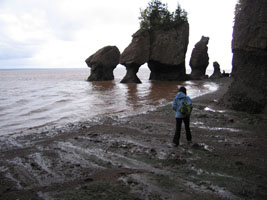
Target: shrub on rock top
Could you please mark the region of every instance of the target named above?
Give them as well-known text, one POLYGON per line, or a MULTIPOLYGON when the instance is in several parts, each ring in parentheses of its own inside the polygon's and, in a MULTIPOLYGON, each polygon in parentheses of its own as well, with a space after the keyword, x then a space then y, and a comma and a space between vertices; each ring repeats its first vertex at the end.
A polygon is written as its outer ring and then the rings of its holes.
POLYGON ((160 0, 152 0, 152 1, 148 3, 148 7, 147 8, 143 10, 141 8, 141 16, 138 18, 141 20, 140 24, 140 28, 149 30, 162 29, 169 29, 175 27, 180 24, 189 22, 188 21, 187 16, 187 12, 181 8, 180 4, 178 4, 177 8, 174 13, 173 11, 172 14, 168 9, 168 8, 167 4, 163 4, 160 0))

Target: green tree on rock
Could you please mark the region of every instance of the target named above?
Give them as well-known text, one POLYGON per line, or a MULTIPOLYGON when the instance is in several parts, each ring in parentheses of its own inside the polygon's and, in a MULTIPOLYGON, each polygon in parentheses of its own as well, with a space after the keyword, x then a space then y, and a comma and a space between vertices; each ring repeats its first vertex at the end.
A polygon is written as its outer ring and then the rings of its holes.
POLYGON ((150 0, 152 1, 148 3, 148 7, 145 9, 140 11, 141 15, 139 18, 141 20, 140 24, 140 28, 146 29, 149 30, 153 30, 161 28, 165 29, 169 29, 177 26, 188 21, 187 16, 187 12, 181 8, 179 2, 176 11, 171 13, 169 12, 167 4, 163 4, 160 0, 150 0))

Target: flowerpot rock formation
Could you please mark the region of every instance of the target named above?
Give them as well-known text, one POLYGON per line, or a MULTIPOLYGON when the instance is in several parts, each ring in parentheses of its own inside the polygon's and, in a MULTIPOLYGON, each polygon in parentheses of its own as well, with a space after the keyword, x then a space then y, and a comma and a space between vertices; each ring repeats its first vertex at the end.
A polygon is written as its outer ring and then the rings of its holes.
POLYGON ((125 49, 121 55, 120 60, 120 64, 124 65, 126 68, 127 72, 121 83, 132 83, 130 82, 137 83, 141 83, 140 79, 136 75, 141 65, 149 61, 149 57, 150 41, 149 32, 145 30, 139 29, 136 33, 132 35, 132 41, 129 46, 125 49))
POLYGON ((113 70, 114 70, 119 63, 120 56, 120 52, 118 48, 115 46, 107 46, 102 48, 85 60, 86 64, 91 68, 91 73, 87 80, 90 81, 101 81, 114 80, 113 70))
POLYGON ((141 29, 136 32, 132 37, 132 41, 129 45, 123 52, 120 59, 120 63, 126 67, 127 72, 125 76, 121 82, 126 83, 132 82, 139 83, 141 82, 136 74, 143 63, 147 63, 149 68, 151 72, 149 80, 166 80, 170 81, 179 80, 186 80, 187 78, 185 71, 185 55, 187 50, 189 35, 189 24, 186 22, 174 28, 167 30, 162 29, 156 30, 150 30, 150 31, 141 29))

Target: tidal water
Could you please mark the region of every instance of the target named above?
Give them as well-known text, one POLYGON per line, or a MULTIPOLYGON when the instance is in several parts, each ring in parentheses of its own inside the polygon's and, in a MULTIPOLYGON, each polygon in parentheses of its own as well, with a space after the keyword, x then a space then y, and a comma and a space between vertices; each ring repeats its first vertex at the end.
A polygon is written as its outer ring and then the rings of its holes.
POLYGON ((122 84, 120 81, 126 73, 125 68, 116 68, 114 72, 115 77, 115 81, 97 82, 87 82, 86 80, 90 73, 90 69, 57 69, 35 70, 0 70, 0 135, 4 135, 36 128, 48 126, 61 126, 67 123, 72 123, 90 120, 99 116, 108 115, 112 115, 125 116, 139 113, 154 109, 159 106, 165 105, 171 102, 177 92, 179 86, 184 85, 188 90, 188 95, 193 98, 217 89, 217 84, 208 82, 195 82, 191 81, 183 82, 170 82, 148 81, 150 72, 148 68, 142 68, 137 72, 142 84, 122 84))

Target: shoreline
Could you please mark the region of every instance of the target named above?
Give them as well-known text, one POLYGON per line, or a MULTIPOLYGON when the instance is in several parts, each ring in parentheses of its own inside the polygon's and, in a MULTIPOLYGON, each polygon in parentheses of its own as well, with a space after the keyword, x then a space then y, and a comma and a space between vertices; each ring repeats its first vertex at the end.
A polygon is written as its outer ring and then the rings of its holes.
POLYGON ((267 163, 267 154, 265 150, 267 140, 264 131, 267 127, 265 117, 261 115, 251 115, 226 109, 219 101, 230 85, 231 78, 223 78, 215 81, 219 84, 219 89, 214 92, 193 99, 194 108, 191 118, 191 127, 193 139, 193 145, 187 145, 183 126, 181 134, 181 147, 170 147, 174 132, 175 124, 175 114, 171 109, 170 105, 163 106, 147 113, 124 117, 104 117, 100 122, 94 121, 80 123, 52 131, 46 131, 36 134, 15 135, 6 142, 1 136, 0 177, 0 198, 9 199, 75 199, 177 199, 265 199, 267 195, 266 177, 267 163))

